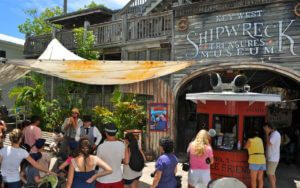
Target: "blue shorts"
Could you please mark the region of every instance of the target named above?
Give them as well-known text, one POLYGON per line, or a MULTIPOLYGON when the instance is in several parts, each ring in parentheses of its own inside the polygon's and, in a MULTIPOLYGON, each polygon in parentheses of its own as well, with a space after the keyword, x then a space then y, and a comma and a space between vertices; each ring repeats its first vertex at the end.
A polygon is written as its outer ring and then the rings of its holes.
POLYGON ((255 171, 266 171, 266 164, 249 164, 249 169, 255 171))
POLYGON ((139 180, 141 176, 138 177, 130 180, 124 179, 123 180, 124 184, 127 185, 131 185, 135 180, 139 180))

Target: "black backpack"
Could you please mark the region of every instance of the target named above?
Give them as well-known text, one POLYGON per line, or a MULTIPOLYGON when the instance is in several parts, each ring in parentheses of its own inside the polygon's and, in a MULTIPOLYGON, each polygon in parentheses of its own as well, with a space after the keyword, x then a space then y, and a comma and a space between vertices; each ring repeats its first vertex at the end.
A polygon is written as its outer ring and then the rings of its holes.
POLYGON ((142 171, 145 165, 145 163, 144 158, 141 152, 138 147, 130 147, 129 145, 131 155, 130 156, 129 162, 129 166, 133 171, 137 171, 138 172, 142 171))

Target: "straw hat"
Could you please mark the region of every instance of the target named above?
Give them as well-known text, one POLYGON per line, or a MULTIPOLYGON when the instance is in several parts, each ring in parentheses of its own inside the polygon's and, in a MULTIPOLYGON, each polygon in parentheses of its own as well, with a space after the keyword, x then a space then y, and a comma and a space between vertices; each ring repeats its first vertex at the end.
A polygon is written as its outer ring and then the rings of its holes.
POLYGON ((72 110, 72 114, 73 113, 81 114, 79 112, 79 109, 77 108, 73 108, 72 110))

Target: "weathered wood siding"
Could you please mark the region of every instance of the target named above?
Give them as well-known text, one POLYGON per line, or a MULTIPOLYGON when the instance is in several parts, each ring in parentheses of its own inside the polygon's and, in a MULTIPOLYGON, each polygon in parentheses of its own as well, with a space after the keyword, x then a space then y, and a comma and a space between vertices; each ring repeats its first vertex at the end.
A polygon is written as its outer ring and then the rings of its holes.
MULTIPOLYGON (((153 100, 149 101, 147 101, 147 104, 154 103, 167 103, 168 105, 168 123, 170 128, 169 128, 167 132, 155 132, 149 131, 149 123, 147 120, 147 131, 146 140, 147 138, 146 147, 147 151, 152 151, 157 155, 159 152, 159 139, 162 137, 166 136, 170 136, 174 138, 174 102, 175 102, 173 93, 171 87, 164 81, 160 79, 153 79, 151 80, 150 80, 133 84, 125 85, 121 86, 121 91, 125 93, 133 93, 145 95, 149 95, 153 96, 153 100)), ((147 111, 149 117, 149 110, 150 110, 147 106, 147 111)))
POLYGON ((250 0, 243 4, 242 1, 232 0, 228 3, 237 2, 231 7, 226 3, 216 0, 211 1, 203 0, 202 4, 196 3, 191 10, 191 5, 175 8, 175 26, 173 40, 173 56, 175 60, 183 60, 192 59, 199 62, 191 67, 172 75, 172 87, 184 77, 191 72, 208 65, 216 65, 220 63, 230 63, 234 62, 238 63, 247 61, 271 63, 290 68, 300 72, 300 64, 299 60, 300 54, 300 17, 295 14, 295 7, 299 1, 281 0, 250 0), (188 23, 188 28, 182 32, 182 27, 178 26, 183 23, 188 23))

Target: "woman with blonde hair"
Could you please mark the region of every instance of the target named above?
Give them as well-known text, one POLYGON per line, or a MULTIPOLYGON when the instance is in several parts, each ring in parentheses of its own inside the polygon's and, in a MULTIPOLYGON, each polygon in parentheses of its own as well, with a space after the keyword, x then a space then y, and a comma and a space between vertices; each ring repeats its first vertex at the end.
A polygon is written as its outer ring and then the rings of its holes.
POLYGON ((210 166, 213 162, 213 154, 212 149, 209 142, 208 132, 205 130, 200 130, 197 135, 195 139, 190 143, 188 148, 187 150, 189 157, 190 169, 188 175, 188 187, 190 188, 194 188, 198 186, 200 184, 207 186, 210 180, 211 180, 210 173, 210 166))
POLYGON ((11 146, 5 147, 0 150, 0 158, 2 159, 1 170, 2 175, 4 182, 4 187, 7 188, 21 188, 20 176, 20 172, 19 171, 20 165, 23 159, 25 159, 35 168, 46 173, 51 173, 51 172, 43 167, 31 157, 27 151, 19 147, 22 140, 22 131, 19 129, 15 129, 9 134, 9 138, 11 142, 11 146))

